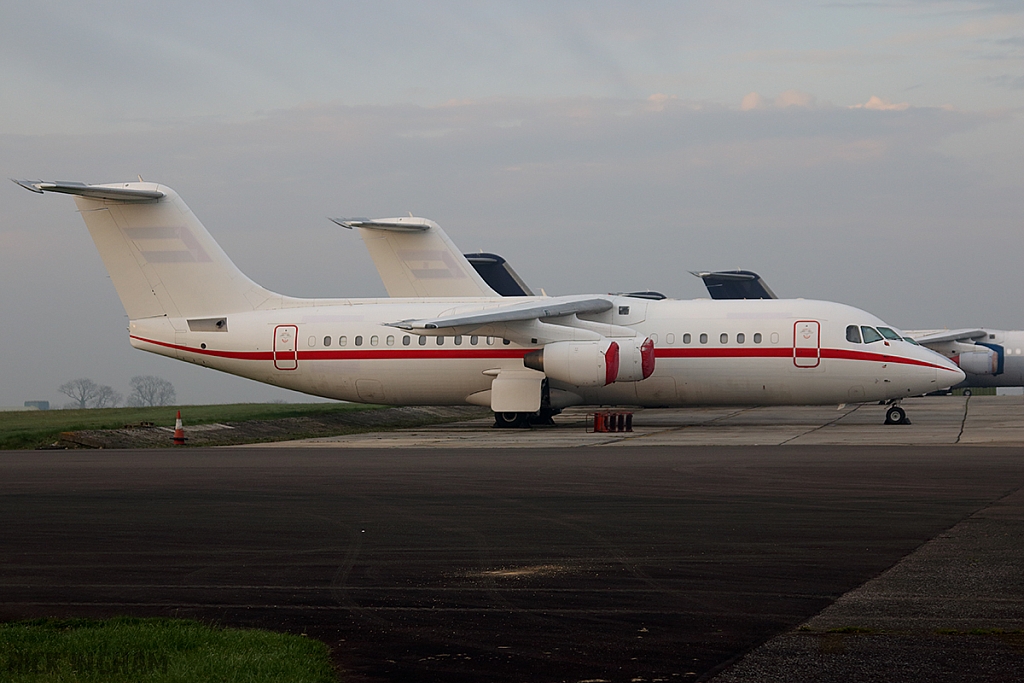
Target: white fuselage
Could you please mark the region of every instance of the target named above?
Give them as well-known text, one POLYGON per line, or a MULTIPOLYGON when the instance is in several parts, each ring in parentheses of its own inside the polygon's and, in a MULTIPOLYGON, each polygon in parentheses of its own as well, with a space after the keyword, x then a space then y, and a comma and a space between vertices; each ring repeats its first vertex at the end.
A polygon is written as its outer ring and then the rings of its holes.
MULTIPOLYGON (((618 382, 602 387, 574 387, 551 381, 552 405, 639 405, 643 406, 821 404, 890 400, 921 394, 958 383, 963 375, 939 354, 903 341, 879 341, 869 344, 846 341, 847 325, 885 325, 872 314, 841 304, 809 300, 649 300, 612 296, 614 307, 604 313, 579 317, 593 329, 631 329, 655 342, 656 366, 653 375, 639 382, 618 382)), ((432 318, 505 306, 508 299, 418 299, 293 300, 286 308, 229 314, 219 329, 210 322, 164 317, 132 320, 130 324, 131 344, 137 348, 313 395, 342 400, 396 405, 480 403, 472 397, 488 390, 496 371, 523 368, 523 355, 542 347, 510 343, 482 329, 469 336, 427 336, 385 325, 397 320, 432 318)))

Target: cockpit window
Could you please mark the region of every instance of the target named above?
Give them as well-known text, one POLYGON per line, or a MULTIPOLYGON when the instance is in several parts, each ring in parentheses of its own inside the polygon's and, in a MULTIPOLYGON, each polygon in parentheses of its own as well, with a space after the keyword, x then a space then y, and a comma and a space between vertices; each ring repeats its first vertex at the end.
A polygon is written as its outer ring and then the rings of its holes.
POLYGON ((866 326, 861 326, 861 329, 863 336, 864 343, 872 343, 883 339, 882 335, 872 327, 866 326))
POLYGON ((878 330, 886 339, 902 341, 902 336, 897 333, 893 330, 889 328, 885 327, 877 327, 878 330))
POLYGON ((854 343, 861 343, 861 337, 859 328, 855 325, 849 325, 846 329, 846 337, 847 341, 854 343))
POLYGON ((914 345, 916 345, 920 346, 920 344, 913 339, 908 337, 903 337, 903 340, 914 345))

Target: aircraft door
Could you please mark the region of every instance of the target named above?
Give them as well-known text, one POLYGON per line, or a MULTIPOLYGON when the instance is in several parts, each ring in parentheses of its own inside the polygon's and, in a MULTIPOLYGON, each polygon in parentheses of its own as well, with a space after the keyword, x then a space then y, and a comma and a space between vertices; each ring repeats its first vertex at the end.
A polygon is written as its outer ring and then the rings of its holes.
POLYGON ((298 331, 296 325, 277 325, 274 330, 274 348, 273 355, 275 368, 279 370, 297 370, 297 347, 298 331))
POLYGON ((820 323, 816 321, 802 320, 794 323, 793 359, 795 366, 801 368, 816 368, 820 363, 820 323))

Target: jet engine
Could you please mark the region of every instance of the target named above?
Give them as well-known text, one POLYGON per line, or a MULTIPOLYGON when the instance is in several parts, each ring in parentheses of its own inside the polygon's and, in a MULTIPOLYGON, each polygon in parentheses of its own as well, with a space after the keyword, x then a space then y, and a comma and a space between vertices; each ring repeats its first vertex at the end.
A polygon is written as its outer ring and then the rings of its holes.
POLYGON ((619 370, 615 382, 635 382, 648 378, 655 370, 655 357, 654 342, 649 337, 617 338, 620 349, 620 357, 619 370))
POLYGON ((617 380, 620 364, 620 348, 618 343, 607 339, 602 339, 597 341, 566 341, 549 343, 539 350, 528 353, 524 358, 524 365, 529 368, 543 372, 547 377, 576 386, 605 386, 617 380))
POLYGON ((960 368, 966 373, 980 375, 995 375, 1000 374, 1000 355, 1002 355, 992 348, 985 348, 981 350, 961 353, 956 360, 960 368))

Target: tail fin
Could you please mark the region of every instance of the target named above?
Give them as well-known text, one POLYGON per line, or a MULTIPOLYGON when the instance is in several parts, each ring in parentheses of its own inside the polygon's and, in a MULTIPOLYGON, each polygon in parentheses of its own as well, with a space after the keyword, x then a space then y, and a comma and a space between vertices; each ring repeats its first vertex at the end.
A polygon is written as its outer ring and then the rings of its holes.
POLYGON ((252 310, 279 296, 255 284, 237 268, 177 194, 166 186, 144 182, 103 185, 87 185, 79 183, 14 181, 34 192, 57 192, 73 196, 130 320, 157 317, 205 317, 252 310))
POLYGON ((485 282, 436 222, 411 216, 385 219, 330 219, 345 228, 358 228, 390 297, 498 297, 497 293, 485 282))

